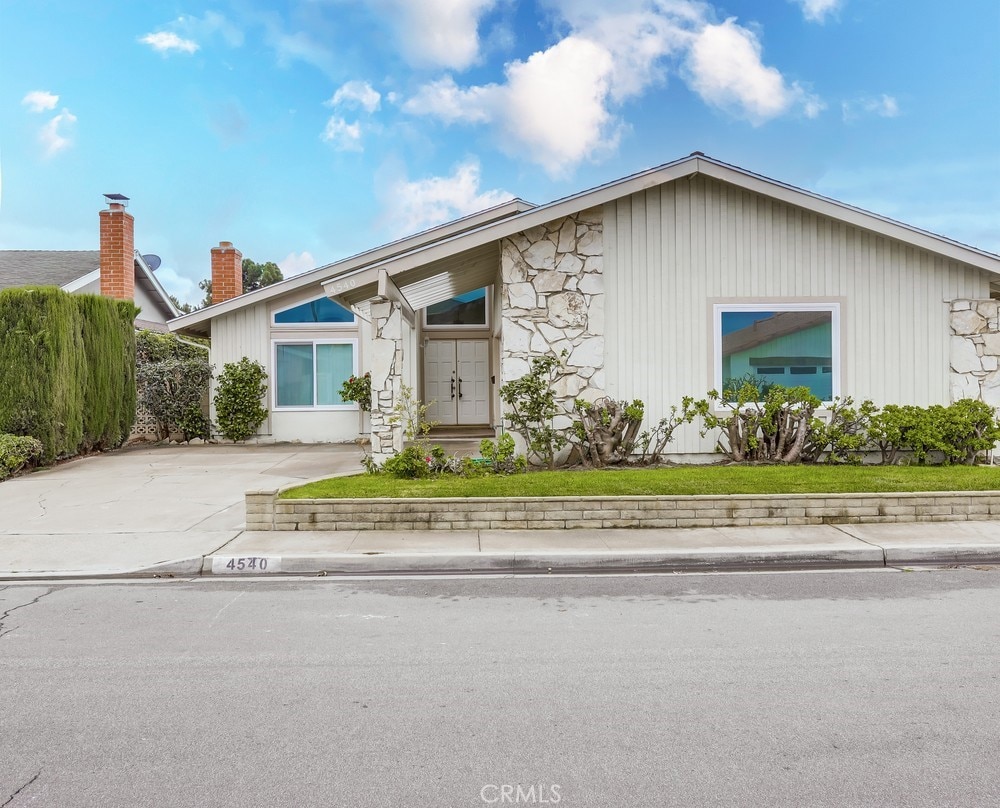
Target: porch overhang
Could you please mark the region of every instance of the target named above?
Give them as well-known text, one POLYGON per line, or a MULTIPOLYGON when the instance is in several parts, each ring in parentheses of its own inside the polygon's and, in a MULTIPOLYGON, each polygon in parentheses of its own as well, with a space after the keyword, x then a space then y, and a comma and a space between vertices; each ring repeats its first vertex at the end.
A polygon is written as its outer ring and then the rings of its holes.
POLYGON ((408 309, 411 317, 416 311, 493 283, 498 275, 500 263, 500 241, 496 240, 413 267, 372 266, 350 275, 333 278, 323 283, 324 292, 334 301, 348 308, 364 320, 371 321, 371 303, 376 300, 394 300, 402 305, 405 314, 408 309))

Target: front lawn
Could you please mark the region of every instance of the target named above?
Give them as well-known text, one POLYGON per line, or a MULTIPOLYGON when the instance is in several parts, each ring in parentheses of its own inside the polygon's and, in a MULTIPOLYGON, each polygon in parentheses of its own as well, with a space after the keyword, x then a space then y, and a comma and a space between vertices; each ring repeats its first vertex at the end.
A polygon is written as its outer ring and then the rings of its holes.
POLYGON ((455 497, 694 495, 817 493, 881 493, 935 491, 978 491, 1000 489, 1000 468, 987 466, 737 466, 680 466, 657 468, 563 471, 465 478, 448 475, 418 480, 399 479, 383 475, 360 475, 334 478, 307 484, 281 493, 283 499, 455 497))

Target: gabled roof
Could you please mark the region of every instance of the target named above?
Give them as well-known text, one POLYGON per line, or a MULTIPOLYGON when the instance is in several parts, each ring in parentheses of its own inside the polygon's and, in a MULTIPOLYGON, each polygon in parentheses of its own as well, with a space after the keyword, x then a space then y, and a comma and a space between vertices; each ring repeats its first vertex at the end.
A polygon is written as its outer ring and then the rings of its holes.
POLYGON ((278 297, 299 289, 316 285, 331 277, 348 274, 353 270, 411 251, 427 244, 434 243, 466 231, 479 228, 488 223, 515 216, 534 207, 531 203, 517 198, 498 205, 317 268, 262 288, 201 309, 173 320, 169 324, 170 330, 202 335, 210 333, 210 319, 241 308, 278 297))
POLYGON ((100 269, 100 251, 46 251, 24 250, 0 250, 0 289, 28 285, 53 285, 62 287, 100 269))
POLYGON ((466 267, 481 267, 486 252, 495 251, 498 240, 536 226, 651 188, 700 174, 930 251, 1000 275, 1000 256, 958 242, 762 176, 697 153, 689 156, 526 211, 517 215, 426 245, 384 261, 346 271, 324 282, 324 289, 330 297, 366 316, 367 301, 379 295, 379 276, 387 277, 413 308, 419 308, 468 290, 481 281, 483 272, 466 267))
POLYGON ((690 156, 539 206, 527 206, 504 215, 488 216, 492 209, 320 268, 294 278, 171 321, 171 329, 207 333, 211 318, 305 285, 321 283, 328 296, 363 313, 364 302, 378 295, 388 282, 418 309, 480 285, 497 252, 499 239, 647 189, 700 174, 978 268, 1000 276, 1000 256, 722 162, 696 151, 690 156))

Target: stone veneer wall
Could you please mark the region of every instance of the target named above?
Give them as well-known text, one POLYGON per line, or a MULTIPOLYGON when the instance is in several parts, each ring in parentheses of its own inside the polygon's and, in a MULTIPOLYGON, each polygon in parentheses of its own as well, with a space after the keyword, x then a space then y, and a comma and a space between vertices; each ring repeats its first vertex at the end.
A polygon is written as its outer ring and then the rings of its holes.
POLYGON ((392 423, 390 419, 401 392, 403 360, 403 321, 401 307, 397 302, 380 301, 373 304, 371 308, 373 331, 371 365, 371 387, 372 407, 370 413, 372 459, 380 465, 403 449, 402 426, 398 423, 392 423))
MULTIPOLYGON (((531 357, 548 354, 560 356, 565 349, 564 369, 554 384, 557 399, 568 412, 576 398, 594 400, 605 395, 604 357, 605 307, 603 264, 603 229, 601 208, 594 208, 517 234, 501 241, 502 313, 501 353, 502 381, 507 382, 527 374, 531 357)), ((568 426, 570 418, 565 416, 566 423, 556 423, 557 428, 568 426)))
POLYGON ((1000 300, 955 300, 950 303, 950 323, 951 337, 950 354, 951 380, 950 389, 952 402, 964 398, 980 399, 991 406, 1000 407, 1000 300))
POLYGON ((246 531, 259 531, 487 529, 670 528, 988 520, 1000 520, 1000 491, 875 494, 795 494, 772 498, 748 495, 714 496, 674 496, 513 498, 353 499, 303 500, 280 499, 278 490, 246 493, 246 531))

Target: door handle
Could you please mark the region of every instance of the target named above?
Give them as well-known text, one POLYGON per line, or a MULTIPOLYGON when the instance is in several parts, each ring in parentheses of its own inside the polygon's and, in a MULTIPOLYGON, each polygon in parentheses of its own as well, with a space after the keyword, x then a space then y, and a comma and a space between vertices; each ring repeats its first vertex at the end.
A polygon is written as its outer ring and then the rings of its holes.
POLYGON ((456 383, 454 374, 452 374, 451 379, 451 399, 454 400, 456 396, 456 383))
POLYGON ((462 400, 462 380, 459 376, 458 381, 458 398, 462 400))

